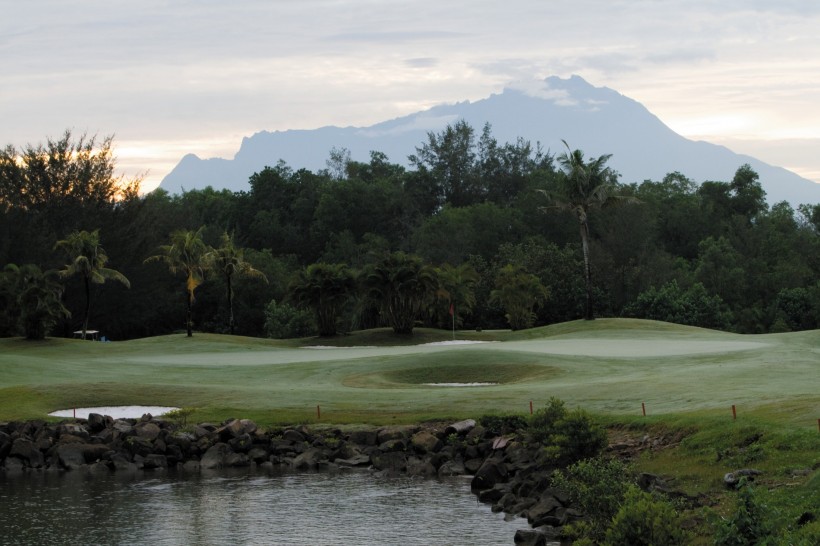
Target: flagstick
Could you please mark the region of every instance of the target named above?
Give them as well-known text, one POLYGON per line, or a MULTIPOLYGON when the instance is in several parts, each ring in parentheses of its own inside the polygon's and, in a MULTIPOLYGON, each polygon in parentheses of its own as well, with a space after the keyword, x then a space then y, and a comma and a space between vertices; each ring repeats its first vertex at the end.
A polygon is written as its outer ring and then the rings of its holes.
POLYGON ((452 319, 452 323, 453 339, 455 342, 455 308, 453 304, 452 309, 453 307, 452 319))

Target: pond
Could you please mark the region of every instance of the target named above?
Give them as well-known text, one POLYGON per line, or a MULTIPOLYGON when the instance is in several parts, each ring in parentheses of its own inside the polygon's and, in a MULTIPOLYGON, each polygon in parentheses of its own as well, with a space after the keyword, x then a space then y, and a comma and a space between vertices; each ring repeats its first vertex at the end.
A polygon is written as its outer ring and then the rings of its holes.
POLYGON ((278 545, 464 545, 512 545, 516 530, 529 528, 525 519, 517 518, 507 522, 502 514, 495 514, 470 493, 468 480, 463 478, 443 481, 403 477, 382 477, 361 470, 339 473, 271 473, 249 470, 185 475, 180 472, 138 473, 43 472, 11 476, 0 473, 0 524, 3 545, 50 544, 112 544, 193 545, 241 544, 278 545))

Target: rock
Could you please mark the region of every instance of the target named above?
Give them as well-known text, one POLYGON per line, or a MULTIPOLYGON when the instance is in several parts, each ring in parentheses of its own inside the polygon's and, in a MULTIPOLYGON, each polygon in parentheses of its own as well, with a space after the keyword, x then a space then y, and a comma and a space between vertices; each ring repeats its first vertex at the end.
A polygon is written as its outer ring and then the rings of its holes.
POLYGON ((66 444, 62 444, 57 447, 56 452, 60 465, 67 470, 76 470, 86 464, 83 444, 73 443, 66 444))
POLYGON ((448 436, 452 434, 464 435, 468 433, 475 428, 476 424, 475 420, 471 419, 467 419, 450 425, 445 428, 444 433, 445 436, 448 436))
POLYGON ((418 427, 408 426, 391 426, 383 428, 378 431, 377 444, 383 444, 391 440, 405 440, 418 430, 418 427))
POLYGON ((20 473, 24 471, 25 467, 25 463, 20 459, 16 457, 12 456, 8 456, 3 463, 3 467, 7 473, 11 474, 20 473))
POLYGON ((228 441, 228 443, 232 450, 236 452, 248 453, 253 445, 253 440, 251 436, 247 433, 242 433, 242 434, 228 441))
POLYGON ((429 461, 415 457, 411 457, 407 459, 406 468, 406 474, 411 477, 431 477, 436 475, 436 469, 429 461))
POLYGON ((733 489, 737 488, 742 478, 746 477, 750 481, 754 481, 754 477, 763 473, 761 471, 754 469, 741 469, 733 472, 726 473, 724 476, 724 483, 727 488, 733 489))
POLYGON ((256 446, 248 451, 248 456, 250 460, 260 465, 263 462, 268 461, 269 455, 268 451, 262 447, 256 446))
POLYGON ((11 449, 13 441, 10 435, 4 432, 0 431, 0 462, 2 462, 8 455, 11 449))
POLYGON ((225 455, 224 460, 224 466, 229 467, 242 467, 249 466, 251 462, 246 453, 238 453, 230 452, 225 455))
POLYGON ((479 470, 483 463, 483 459, 477 458, 469 459, 464 463, 465 470, 469 474, 474 475, 479 470))
POLYGON ((411 445, 417 453, 425 454, 428 453, 434 453, 440 450, 443 445, 442 441, 434 434, 425 430, 415 433, 411 438, 411 445))
POLYGON ((154 423, 150 422, 139 422, 134 428, 138 437, 142 438, 151 442, 152 442, 158 438, 161 430, 159 426, 154 423))
POLYGON ((363 466, 371 464, 371 457, 367 455, 363 454, 359 454, 349 458, 341 459, 335 459, 334 463, 340 466, 347 467, 363 466))
POLYGON ((461 461, 455 460, 451 460, 443 463, 438 469, 437 475, 441 477, 460 476, 466 474, 466 470, 464 465, 461 461))
POLYGON ((649 473, 644 472, 639 475, 637 480, 637 484, 643 491, 648 492, 658 491, 663 492, 669 492, 670 489, 667 483, 659 476, 649 473))
POLYGON ((187 472, 199 472, 201 466, 199 461, 194 460, 190 460, 185 462, 182 466, 183 470, 187 472))
POLYGON ((74 437, 79 438, 83 441, 89 441, 90 435, 86 428, 79 424, 75 423, 66 423, 58 426, 57 432, 60 439, 65 435, 69 435, 74 437))
POLYGON ((143 464, 143 469, 150 469, 167 468, 168 466, 167 460, 164 455, 156 454, 150 454, 145 457, 143 464))
POLYGON ((321 450, 317 448, 311 448, 294 458, 293 463, 293 467, 298 470, 313 470, 317 468, 320 461, 324 458, 321 450))
POLYGON ((253 435, 257 432, 258 428, 257 424, 253 421, 248 419, 241 419, 240 422, 244 434, 253 435))
POLYGON ((476 473, 471 483, 471 488, 474 492, 492 488, 497 483, 508 480, 508 474, 507 469, 502 460, 494 458, 488 458, 481 466, 476 473))
POLYGON ((555 526, 555 523, 546 522, 545 520, 547 516, 555 515, 559 508, 563 508, 563 505, 556 499, 549 495, 543 497, 534 505, 527 510, 525 516, 530 524, 534 527, 546 524, 555 526))
POLYGON ((244 433, 244 427, 241 421, 235 419, 230 421, 216 431, 219 437, 220 441, 226 443, 230 440, 238 437, 244 433))
POLYGON ((115 452, 110 455, 109 459, 110 465, 114 470, 119 471, 131 471, 136 470, 136 466, 131 461, 124 453, 120 452, 115 452))
POLYGON ((87 425, 91 433, 95 434, 100 432, 106 428, 106 420, 104 416, 100 414, 94 413, 89 413, 87 421, 87 425))
POLYGON ((371 456, 372 464, 375 469, 380 470, 405 471, 407 464, 407 456, 402 452, 389 452, 385 453, 377 453, 371 456))
POLYGON ((381 452, 405 451, 407 447, 406 440, 402 439, 392 439, 381 443, 378 447, 381 452))
POLYGON ((514 536, 514 544, 521 546, 546 546, 547 542, 546 536, 538 531, 526 529, 518 529, 514 536))
POLYGON ((291 443, 292 444, 302 443, 306 441, 306 437, 300 432, 292 429, 290 429, 283 432, 282 439, 291 443))
POLYGON ((364 430, 351 432, 348 438, 349 442, 363 446, 375 446, 378 442, 378 431, 372 430, 364 430))
POLYGON ((508 492, 506 487, 502 484, 496 484, 493 488, 480 491, 478 495, 478 500, 483 503, 494 503, 498 501, 508 492))
POLYGON ((10 450, 9 455, 17 458, 25 462, 27 467, 36 468, 42 468, 45 464, 45 459, 43 454, 36 446, 34 442, 28 439, 22 437, 14 440, 10 450))
POLYGON ((222 468, 224 464, 225 458, 231 451, 228 445, 220 442, 209 448, 200 461, 200 465, 202 469, 215 469, 222 468))

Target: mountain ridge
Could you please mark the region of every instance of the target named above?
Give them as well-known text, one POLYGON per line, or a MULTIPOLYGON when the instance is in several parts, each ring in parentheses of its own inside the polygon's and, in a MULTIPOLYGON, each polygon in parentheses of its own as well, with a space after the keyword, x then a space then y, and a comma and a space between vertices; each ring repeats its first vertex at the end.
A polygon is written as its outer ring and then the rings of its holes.
POLYGON ((380 122, 366 127, 346 127, 326 126, 315 129, 291 129, 283 131, 260 131, 243 139, 233 159, 199 157, 188 153, 161 182, 160 188, 174 193, 207 187, 243 192, 249 189, 248 178, 254 173, 283 160, 294 169, 322 170, 332 148, 346 148, 353 160, 367 162, 371 151, 383 152, 393 162, 408 166, 408 157, 425 141, 429 131, 438 132, 461 118, 479 131, 488 122, 494 136, 501 144, 523 138, 551 153, 563 151, 562 140, 589 157, 611 154, 610 165, 621 174, 621 182, 628 183, 662 179, 666 174, 677 171, 698 183, 706 181, 730 181, 738 167, 747 163, 757 172, 770 204, 786 200, 793 205, 820 202, 820 185, 783 168, 702 140, 690 140, 676 133, 640 103, 607 87, 594 87, 578 75, 563 79, 553 76, 545 79, 540 87, 527 90, 508 88, 479 100, 437 105, 426 110, 380 122))

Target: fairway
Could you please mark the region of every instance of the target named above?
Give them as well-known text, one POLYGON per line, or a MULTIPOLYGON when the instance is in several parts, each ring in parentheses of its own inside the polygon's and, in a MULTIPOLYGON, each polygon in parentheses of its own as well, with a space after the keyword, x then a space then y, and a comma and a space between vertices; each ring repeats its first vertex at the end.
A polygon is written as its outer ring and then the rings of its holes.
MULTIPOLYGON (((268 340, 201 334, 189 338, 179 335, 111 343, 98 343, 59 339, 36 343, 15 339, 0 340, 0 420, 42 418, 49 412, 72 407, 106 405, 147 405, 189 407, 202 417, 219 418, 248 416, 264 422, 315 421, 319 405, 322 421, 388 423, 430 418, 457 418, 484 414, 528 411, 530 400, 538 408, 552 396, 600 413, 637 414, 643 402, 651 414, 726 410, 735 404, 742 413, 787 406, 777 419, 815 427, 820 404, 820 335, 817 331, 753 336, 733 334, 638 320, 601 319, 588 323, 580 321, 519 333, 459 333, 460 343, 446 343, 449 332, 431 333, 442 338, 436 343, 371 346, 328 347, 333 341, 312 339, 299 346, 268 340), (430 387, 430 383, 462 384, 466 386, 430 387), (465 343, 470 336, 487 343, 465 343)), ((366 333, 361 335, 362 345, 369 345, 366 333)))

